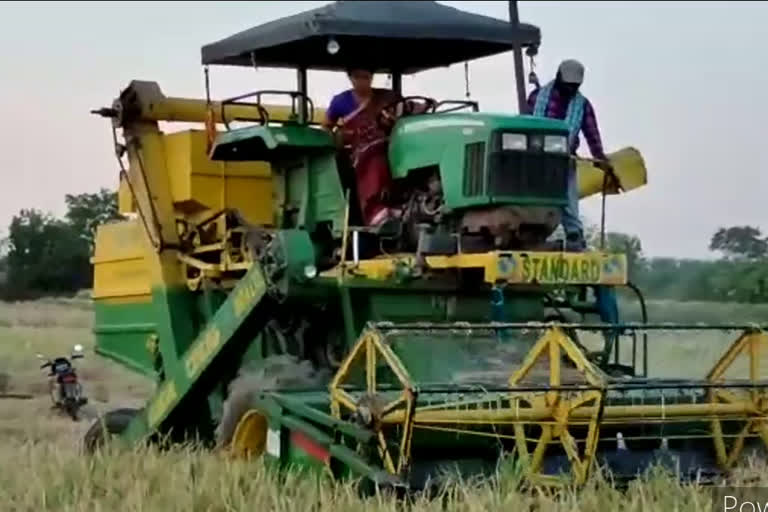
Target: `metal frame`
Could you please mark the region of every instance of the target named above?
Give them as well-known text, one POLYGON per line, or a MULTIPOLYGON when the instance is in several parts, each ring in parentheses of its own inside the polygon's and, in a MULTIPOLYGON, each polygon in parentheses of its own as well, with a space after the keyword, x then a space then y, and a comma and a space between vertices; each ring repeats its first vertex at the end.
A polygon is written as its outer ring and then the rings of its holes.
MULTIPOLYGON (((710 328, 744 331, 725 352, 705 378, 683 382, 632 382, 614 381, 588 359, 565 331, 568 327, 595 330, 615 327, 610 325, 550 324, 410 324, 370 323, 343 363, 329 386, 333 417, 343 419, 343 413, 370 418, 369 425, 376 433, 383 466, 389 473, 402 477, 410 461, 411 441, 415 428, 512 439, 523 465, 526 478, 535 483, 552 485, 585 483, 593 467, 602 425, 699 421, 711 423, 711 436, 720 466, 727 471, 741 455, 747 437, 757 435, 768 448, 768 380, 760 378, 760 350, 768 341, 763 326, 714 326, 710 328), (409 375, 406 363, 397 357, 387 342, 387 335, 412 330, 463 330, 482 329, 544 328, 544 332, 509 378, 509 387, 497 389, 464 388, 473 398, 436 404, 418 404, 418 394, 457 393, 462 387, 419 389, 409 375), (703 402, 664 404, 610 405, 606 399, 607 392, 633 389, 706 389, 710 400, 703 402), (372 400, 378 390, 376 366, 380 357, 393 372, 403 388, 400 396, 377 410, 368 410, 364 402, 372 400), (553 444, 561 445, 571 463, 571 475, 565 479, 542 474, 541 470, 547 447, 553 444), (738 356, 744 354, 749 358, 749 377, 747 381, 727 381, 722 378, 738 356), (383 428, 402 427, 397 465, 389 453, 383 428), (574 365, 585 384, 563 384, 562 355, 574 365), (364 390, 353 390, 346 384, 353 367, 364 368, 367 385, 364 390), (547 367, 549 379, 547 384, 529 384, 524 381, 537 363, 547 367), (744 422, 745 426, 737 436, 724 434, 720 424, 723 420, 744 422), (540 425, 542 434, 534 440, 527 438, 526 426, 540 425), (512 429, 512 433, 478 431, 481 426, 512 429), (587 430, 583 439, 576 439, 571 432, 574 427, 587 430), (536 447, 531 454, 527 445, 533 441, 536 447), (509 406, 501 407, 501 399, 508 399, 509 406), (725 441, 736 437, 729 447, 725 441)), ((644 325, 628 324, 624 327, 653 330, 668 329, 688 330, 709 329, 704 326, 644 325)))
POLYGON ((383 417, 396 410, 402 411, 403 417, 401 423, 403 432, 401 437, 399 455, 396 466, 387 446, 387 442, 383 432, 379 428, 377 433, 379 452, 385 469, 394 475, 402 476, 409 466, 413 428, 413 416, 417 393, 407 371, 400 360, 385 343, 381 333, 376 330, 371 330, 364 334, 343 362, 329 386, 331 398, 331 412, 334 417, 341 419, 342 406, 348 411, 360 414, 365 417, 370 417, 369 423, 378 426, 383 417), (356 362, 365 361, 366 383, 366 396, 373 397, 376 393, 376 370, 378 357, 382 358, 397 377, 403 389, 399 398, 385 405, 379 410, 371 410, 363 411, 356 400, 342 388, 356 362))

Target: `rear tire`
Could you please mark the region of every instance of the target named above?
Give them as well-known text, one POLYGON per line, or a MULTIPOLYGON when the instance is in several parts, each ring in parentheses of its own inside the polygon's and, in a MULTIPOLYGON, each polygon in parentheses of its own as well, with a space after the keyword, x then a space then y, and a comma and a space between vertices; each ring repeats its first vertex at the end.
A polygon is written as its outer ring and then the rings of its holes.
POLYGON ((111 437, 120 435, 140 411, 139 409, 125 408, 121 408, 106 413, 101 417, 96 419, 84 436, 83 447, 86 453, 91 454, 105 445, 111 437))
POLYGON ((79 421, 79 414, 81 391, 79 384, 68 383, 64 383, 62 388, 63 392, 63 408, 69 417, 74 421, 79 421))

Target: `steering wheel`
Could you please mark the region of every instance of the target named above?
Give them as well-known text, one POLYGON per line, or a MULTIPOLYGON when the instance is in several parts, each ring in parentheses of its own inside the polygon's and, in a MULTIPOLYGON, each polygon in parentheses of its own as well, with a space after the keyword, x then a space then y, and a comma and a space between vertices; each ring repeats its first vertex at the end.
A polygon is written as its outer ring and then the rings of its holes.
POLYGON ((438 103, 434 98, 422 96, 405 96, 397 99, 384 106, 377 117, 377 121, 380 127, 388 129, 392 127, 397 118, 412 115, 416 115, 429 113, 433 113, 438 103), (423 103, 423 107, 416 107, 412 101, 419 101, 423 103))

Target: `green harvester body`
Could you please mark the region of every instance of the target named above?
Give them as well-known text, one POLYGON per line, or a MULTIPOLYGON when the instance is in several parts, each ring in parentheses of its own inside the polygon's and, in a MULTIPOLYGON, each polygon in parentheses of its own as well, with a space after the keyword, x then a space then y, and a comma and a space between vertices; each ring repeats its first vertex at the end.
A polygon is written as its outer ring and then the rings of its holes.
MULTIPOLYGON (((629 286, 625 255, 598 252, 570 253, 550 241, 567 197, 567 177, 578 165, 560 142, 568 135, 565 122, 522 115, 483 113, 472 102, 456 102, 471 112, 435 110, 399 118, 390 135, 388 155, 394 183, 415 205, 430 179, 440 181, 440 214, 429 220, 370 228, 360 225, 352 173, 330 134, 316 124, 318 117, 306 94, 306 68, 343 69, 357 58, 354 47, 369 44, 371 64, 400 84, 401 74, 445 64, 426 49, 390 63, 376 45, 322 22, 318 33, 287 43, 249 47, 245 35, 203 48, 204 64, 255 62, 283 67, 285 53, 318 60, 288 63, 299 70, 299 91, 286 93, 293 101, 290 114, 279 120, 257 95, 255 104, 240 98, 220 102, 167 99, 145 83, 133 82, 103 114, 122 132, 129 165, 123 177, 129 186, 144 251, 139 269, 148 276, 150 299, 96 299, 97 352, 156 380, 156 393, 118 434, 131 444, 168 436, 174 441, 197 439, 213 446, 221 442, 220 425, 231 424, 224 446, 236 453, 267 457, 284 467, 308 467, 339 477, 362 477, 370 483, 419 488, 445 470, 493 474, 504 455, 519 459, 531 480, 583 482, 597 462, 627 475, 654 462, 662 444, 691 470, 719 472, 742 426, 757 417, 754 395, 712 391, 734 355, 744 355, 765 341, 761 330, 748 327, 705 379, 662 379, 649 377, 647 337, 658 327, 647 323, 610 325, 600 321, 597 293, 629 286), (271 197, 269 223, 244 222, 235 210, 201 214, 196 198, 178 200, 173 147, 157 125, 159 120, 225 123, 227 130, 211 132, 204 157, 234 181, 245 164, 268 163, 271 197), (272 361, 286 356, 311 367, 317 378, 311 386, 285 385, 279 376, 247 392, 243 408, 232 417, 237 376, 267 370, 272 361), (495 227, 515 234, 510 238, 489 236, 470 221, 489 212, 502 212, 517 221, 495 227), (579 340, 580 331, 595 333, 603 348, 591 354, 579 340), (325 41, 336 37, 342 49, 336 62, 325 50, 325 41), (232 128, 233 121, 252 121, 248 127, 232 128)), ((518 43, 528 49, 538 47, 538 28, 522 24, 516 33, 506 22, 464 13, 430 2, 372 2, 367 12, 354 2, 340 2, 324 9, 328 19, 369 18, 397 9, 433 9, 435 18, 457 16, 478 44, 442 41, 455 62, 505 51, 518 43)), ((393 26, 380 20, 375 41, 397 45, 404 35, 381 36, 393 26)), ((111 279, 96 273, 96 287, 111 279)), ((746 372, 756 391, 758 376, 746 372)))

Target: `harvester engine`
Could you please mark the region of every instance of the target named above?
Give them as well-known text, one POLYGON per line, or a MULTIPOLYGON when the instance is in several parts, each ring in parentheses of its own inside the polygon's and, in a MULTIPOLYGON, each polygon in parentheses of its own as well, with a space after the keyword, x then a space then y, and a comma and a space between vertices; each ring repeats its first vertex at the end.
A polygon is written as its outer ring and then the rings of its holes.
POLYGON ((444 203, 442 185, 438 168, 430 168, 420 174, 420 181, 411 181, 404 204, 402 216, 407 243, 406 249, 414 250, 418 246, 419 235, 423 228, 434 229, 443 224, 445 216, 443 214, 444 203))

